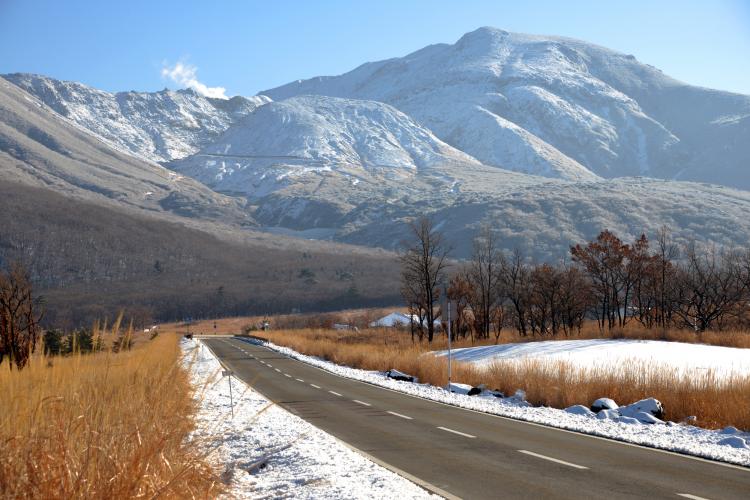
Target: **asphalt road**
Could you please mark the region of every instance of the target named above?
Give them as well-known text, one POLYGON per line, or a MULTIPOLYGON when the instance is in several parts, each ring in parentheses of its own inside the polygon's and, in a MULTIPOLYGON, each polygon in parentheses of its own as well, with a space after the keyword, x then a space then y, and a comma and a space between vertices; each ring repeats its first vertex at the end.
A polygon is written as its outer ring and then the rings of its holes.
POLYGON ((203 340, 233 373, 272 401, 395 471, 444 496, 466 498, 633 498, 750 499, 750 469, 708 461, 462 409, 414 397, 338 376, 265 348, 232 338, 215 338, 203 340))

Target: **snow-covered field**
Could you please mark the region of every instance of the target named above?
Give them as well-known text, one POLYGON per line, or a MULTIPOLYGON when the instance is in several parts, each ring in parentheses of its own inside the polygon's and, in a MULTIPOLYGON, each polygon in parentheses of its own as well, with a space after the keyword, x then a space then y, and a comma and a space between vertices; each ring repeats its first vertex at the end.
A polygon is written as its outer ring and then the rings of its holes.
POLYGON ((208 348, 198 341, 184 340, 185 365, 189 371, 200 401, 195 438, 216 447, 213 457, 226 465, 225 474, 233 498, 363 498, 386 499, 426 498, 432 496, 416 485, 376 464, 349 448, 333 437, 270 402, 236 378, 231 378, 234 401, 234 419, 231 415, 229 381, 222 376, 222 367, 208 348))
MULTIPOLYGON (((750 350, 745 349, 685 343, 645 340, 625 340, 593 339, 591 340, 547 341, 496 345, 454 349, 452 353, 453 360, 473 363, 479 366, 490 366, 497 361, 536 359, 560 360, 572 363, 583 368, 597 368, 634 362, 656 366, 668 367, 681 372, 702 376, 711 372, 716 376, 726 378, 733 374, 745 376, 750 375, 750 350)), ((439 356, 448 355, 446 350, 435 353, 439 356)))
MULTIPOLYGON (((397 381, 389 378, 382 372, 368 371, 335 364, 316 357, 305 355, 288 348, 265 341, 265 346, 292 358, 300 360, 341 376, 370 383, 408 394, 459 407, 598 436, 610 438, 622 441, 746 466, 750 466, 750 433, 728 428, 721 431, 714 431, 671 422, 652 424, 642 424, 631 418, 618 418, 610 413, 610 418, 598 418, 590 414, 579 414, 577 406, 568 411, 546 407, 532 407, 523 398, 522 392, 507 398, 500 398, 490 395, 470 396, 463 394, 452 393, 443 388, 430 385, 397 381)), ((251 343, 260 343, 251 339, 242 339, 251 343)))

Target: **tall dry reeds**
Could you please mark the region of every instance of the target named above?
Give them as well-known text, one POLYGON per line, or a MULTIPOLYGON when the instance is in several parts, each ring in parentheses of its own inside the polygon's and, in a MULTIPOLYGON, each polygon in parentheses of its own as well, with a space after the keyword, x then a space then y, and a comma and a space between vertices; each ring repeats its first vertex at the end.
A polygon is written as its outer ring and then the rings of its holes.
MULTIPOLYGON (((187 440, 193 426, 191 418, 195 408, 186 372, 181 368, 178 336, 163 335, 132 349, 57 357, 36 356, 22 372, 0 366, 0 497, 7 498, 195 498, 213 497, 220 491, 215 472, 187 440)), ((96 335, 112 338, 101 330, 96 335)))

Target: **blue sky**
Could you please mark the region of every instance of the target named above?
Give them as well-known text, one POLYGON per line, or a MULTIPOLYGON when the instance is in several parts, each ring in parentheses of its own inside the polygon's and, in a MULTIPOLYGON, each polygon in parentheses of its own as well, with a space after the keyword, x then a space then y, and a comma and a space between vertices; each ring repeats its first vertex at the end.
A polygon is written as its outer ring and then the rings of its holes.
POLYGON ((688 83, 750 94, 750 0, 682 1, 472 1, 290 1, 280 0, 260 2, 75 1, 0 0, 0 73, 21 71, 40 73, 59 78, 79 81, 106 90, 154 90, 181 86, 162 71, 166 65, 184 64, 171 75, 184 84, 198 81, 209 88, 224 87, 227 95, 248 95, 298 79, 327 74, 339 74, 369 61, 404 55, 431 43, 454 42, 464 33, 482 26, 493 26, 511 31, 569 36, 593 42, 633 55, 688 83))

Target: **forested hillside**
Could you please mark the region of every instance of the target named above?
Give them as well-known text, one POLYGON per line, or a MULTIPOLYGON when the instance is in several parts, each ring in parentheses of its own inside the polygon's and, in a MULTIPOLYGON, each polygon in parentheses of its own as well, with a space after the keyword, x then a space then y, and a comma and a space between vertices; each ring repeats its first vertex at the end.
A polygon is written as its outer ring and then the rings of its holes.
POLYGON ((0 197, 4 209, 0 211, 0 266, 18 258, 29 267, 34 281, 46 301, 46 322, 74 326, 104 316, 113 317, 120 306, 142 322, 245 313, 337 308, 364 304, 379 305, 398 301, 398 266, 391 254, 338 249, 326 250, 314 243, 307 250, 303 241, 294 248, 275 247, 269 243, 247 243, 224 241, 213 235, 177 224, 133 213, 128 213, 64 197, 51 191, 0 181, 0 197))

